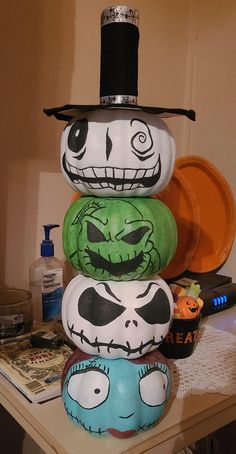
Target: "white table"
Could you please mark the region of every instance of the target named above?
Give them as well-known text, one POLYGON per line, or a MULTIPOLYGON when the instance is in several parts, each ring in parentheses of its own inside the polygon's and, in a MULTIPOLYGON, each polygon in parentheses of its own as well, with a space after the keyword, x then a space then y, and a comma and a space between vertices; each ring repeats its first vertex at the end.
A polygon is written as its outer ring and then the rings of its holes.
MULTIPOLYGON (((164 418, 152 429, 127 440, 120 440, 112 437, 96 438, 74 425, 68 418, 64 410, 61 399, 57 398, 46 403, 36 404, 29 403, 4 377, 0 375, 0 402, 41 448, 45 453, 76 454, 92 454, 96 453, 109 454, 134 453, 151 453, 172 454, 234 420, 236 415, 236 397, 227 395, 207 393, 199 395, 192 395, 181 399, 172 397, 168 404, 164 418)), ((204 319, 204 323, 208 323, 212 326, 231 332, 235 331, 236 306, 204 319)))

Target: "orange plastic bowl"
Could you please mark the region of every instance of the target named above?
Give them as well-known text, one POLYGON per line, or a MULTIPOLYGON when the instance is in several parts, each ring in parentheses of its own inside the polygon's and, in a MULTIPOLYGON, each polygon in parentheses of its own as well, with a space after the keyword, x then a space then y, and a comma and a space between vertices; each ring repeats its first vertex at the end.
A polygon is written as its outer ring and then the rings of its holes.
POLYGON ((235 238, 236 218, 235 201, 229 185, 224 177, 214 165, 204 158, 194 155, 177 158, 176 165, 180 173, 186 180, 191 189, 191 193, 195 195, 197 203, 200 208, 201 224, 200 235, 196 251, 192 259, 188 265, 188 270, 195 272, 206 272, 215 270, 223 264, 227 258, 232 247, 235 238))
POLYGON ((201 226, 201 221, 200 210, 195 196, 186 179, 179 170, 175 168, 171 181, 163 191, 155 196, 157 198, 161 200, 172 212, 175 218, 177 226, 178 234, 177 250, 175 255, 165 270, 160 273, 160 276, 165 279, 169 279, 177 276, 184 272, 193 258, 197 249, 201 226))

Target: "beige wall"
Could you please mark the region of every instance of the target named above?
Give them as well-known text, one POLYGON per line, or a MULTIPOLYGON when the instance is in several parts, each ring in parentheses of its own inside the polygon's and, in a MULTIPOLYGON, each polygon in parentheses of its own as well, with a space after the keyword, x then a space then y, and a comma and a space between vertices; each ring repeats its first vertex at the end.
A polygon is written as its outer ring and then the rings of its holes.
MULTIPOLYGON (((232 0, 198 0, 192 2, 193 8, 191 27, 193 58, 192 56, 193 68, 191 96, 192 104, 197 112, 197 123, 190 126, 189 147, 188 153, 203 156, 212 162, 222 173, 230 185, 236 198, 236 179, 235 175, 236 163, 236 138, 235 131, 236 79, 236 2, 232 0)), ((236 283, 236 242, 226 263, 218 272, 231 275, 236 283)))
MULTIPOLYGON (((70 0, 14 0, 1 2, 1 57, 2 78, 1 82, 2 126, 1 158, 2 178, 0 239, 1 254, 0 259, 0 285, 28 287, 28 266, 38 256, 43 223, 62 223, 64 215, 71 198, 71 191, 61 175, 59 161, 59 148, 60 136, 64 123, 45 117, 42 112, 43 108, 71 102, 88 103, 97 103, 99 92, 100 16, 102 9, 108 5, 107 1, 99 0, 76 1, 70 0)), ((232 0, 164 0, 132 0, 128 4, 137 8, 140 13, 139 78, 139 104, 191 107, 197 111, 197 120, 194 124, 183 118, 168 119, 168 123, 176 138, 178 155, 187 154, 198 154, 211 160, 223 173, 235 193, 236 189, 234 174, 235 153, 234 118, 234 107, 236 99, 235 80, 236 66, 235 37, 236 3, 232 0)), ((61 229, 53 232, 58 257, 62 259, 61 229)), ((227 265, 230 273, 235 274, 232 255, 227 265)))

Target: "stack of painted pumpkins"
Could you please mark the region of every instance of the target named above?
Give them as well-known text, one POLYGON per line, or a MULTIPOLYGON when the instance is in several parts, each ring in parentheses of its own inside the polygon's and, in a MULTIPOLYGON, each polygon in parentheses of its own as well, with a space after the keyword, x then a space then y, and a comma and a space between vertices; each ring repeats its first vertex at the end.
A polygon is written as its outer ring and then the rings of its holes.
MULTIPOLYGON (((65 290, 62 306, 62 319, 65 332, 77 348, 69 359, 63 372, 62 387, 62 396, 66 412, 73 422, 93 434, 110 434, 119 438, 125 438, 152 427, 161 417, 170 392, 170 372, 165 359, 158 349, 169 329, 173 315, 173 298, 168 284, 156 274, 167 266, 175 253, 177 241, 177 231, 174 217, 165 204, 151 196, 163 190, 171 179, 175 157, 175 143, 169 130, 158 114, 163 109, 139 107, 132 99, 115 101, 108 89, 105 97, 101 96, 100 106, 69 106, 47 110, 47 114, 69 121, 62 134, 61 147, 61 161, 63 175, 71 186, 82 194, 70 206, 65 216, 63 231, 63 245, 66 257, 78 274, 71 281, 65 290)), ((138 34, 137 11, 125 7, 113 7, 104 11, 102 17, 102 41, 107 33, 122 33, 130 43, 130 33, 138 34)))

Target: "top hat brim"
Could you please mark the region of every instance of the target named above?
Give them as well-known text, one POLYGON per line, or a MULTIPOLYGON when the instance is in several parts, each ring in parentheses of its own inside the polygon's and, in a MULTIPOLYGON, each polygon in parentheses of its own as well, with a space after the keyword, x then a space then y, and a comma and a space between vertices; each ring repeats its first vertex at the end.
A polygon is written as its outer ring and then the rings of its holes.
POLYGON ((195 121, 196 115, 194 110, 188 110, 180 108, 170 108, 147 106, 142 106, 135 104, 109 104, 87 105, 70 105, 68 104, 63 106, 46 109, 44 109, 44 113, 48 116, 54 116, 56 119, 64 121, 69 121, 79 113, 88 112, 97 110, 112 109, 119 109, 140 110, 149 113, 158 115, 162 118, 166 118, 174 116, 186 116, 189 120, 195 121))

